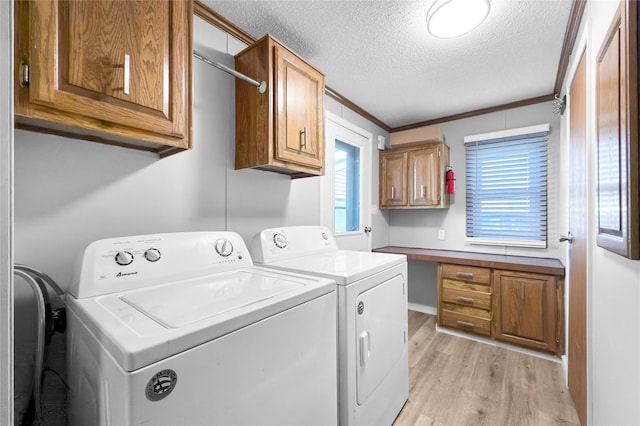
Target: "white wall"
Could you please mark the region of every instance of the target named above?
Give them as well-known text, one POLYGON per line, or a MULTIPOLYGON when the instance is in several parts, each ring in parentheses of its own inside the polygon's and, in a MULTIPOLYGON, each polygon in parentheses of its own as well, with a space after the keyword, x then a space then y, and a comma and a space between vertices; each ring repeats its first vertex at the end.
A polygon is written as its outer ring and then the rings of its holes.
MULTIPOLYGON (((560 141, 561 128, 559 116, 552 113, 552 102, 537 104, 444 123, 441 126, 450 150, 450 162, 456 173, 456 193, 451 196, 451 204, 449 209, 389 210, 390 224, 390 245, 399 246, 517 255, 560 258, 564 263, 565 255, 564 249, 558 241, 561 218, 566 216, 567 207, 564 203, 559 182, 561 158, 560 141), (548 209, 548 249, 534 249, 475 245, 465 244, 465 150, 463 140, 465 136, 528 126, 549 123, 551 127, 548 146, 549 165, 548 209), (438 240, 438 229, 445 229, 445 241, 438 240)), ((434 308, 437 304, 435 266, 427 262, 411 261, 409 266, 417 273, 409 275, 409 302, 434 308)))
MULTIPOLYGON (((162 159, 149 153, 83 141, 23 131, 16 131, 15 174, 15 240, 16 262, 30 264, 48 272, 64 289, 69 285, 76 260, 86 245, 97 239, 126 235, 197 230, 229 230, 238 232, 248 244, 254 234, 267 227, 320 223, 320 177, 291 180, 286 175, 247 169, 234 171, 235 105, 235 84, 246 84, 194 58, 193 65, 193 149, 162 159)), ((194 47, 218 61, 233 67, 233 55, 245 45, 195 17, 194 47)), ((326 108, 376 135, 385 132, 341 105, 328 100, 326 108)), ((383 219, 381 229, 378 246, 388 244, 387 222, 383 219)), ((375 158, 375 185, 377 190, 377 158, 375 158)))
MULTIPOLYGON (((595 92, 596 58, 619 2, 596 0, 587 2, 577 44, 569 66, 569 72, 565 80, 565 92, 586 41, 587 51, 587 138, 588 202, 587 220, 589 232, 588 261, 588 351, 589 391, 591 402, 589 409, 591 425, 640 425, 640 260, 633 261, 614 254, 597 246, 595 240, 597 226, 596 169, 595 92)), ((563 131, 562 146, 568 146, 568 133, 563 131)), ((568 114, 564 114, 563 125, 567 126, 568 114)))

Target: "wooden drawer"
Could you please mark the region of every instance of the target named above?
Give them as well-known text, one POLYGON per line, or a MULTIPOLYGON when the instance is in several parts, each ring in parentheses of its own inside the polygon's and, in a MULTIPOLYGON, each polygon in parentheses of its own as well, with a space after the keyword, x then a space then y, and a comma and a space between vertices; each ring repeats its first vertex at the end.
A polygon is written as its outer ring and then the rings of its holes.
POLYGON ((480 283, 490 285, 491 281, 491 270, 487 268, 474 267, 462 265, 446 264, 441 264, 441 277, 443 278, 462 281, 480 283))
POLYGON ((491 332, 491 319, 478 317, 471 315, 469 315, 459 312, 443 309, 440 324, 442 326, 450 327, 486 336, 490 336, 491 332))
POLYGON ((460 288, 457 281, 443 280, 442 294, 441 299, 444 302, 448 302, 466 306, 475 307, 488 310, 491 310, 491 293, 469 289, 460 288))

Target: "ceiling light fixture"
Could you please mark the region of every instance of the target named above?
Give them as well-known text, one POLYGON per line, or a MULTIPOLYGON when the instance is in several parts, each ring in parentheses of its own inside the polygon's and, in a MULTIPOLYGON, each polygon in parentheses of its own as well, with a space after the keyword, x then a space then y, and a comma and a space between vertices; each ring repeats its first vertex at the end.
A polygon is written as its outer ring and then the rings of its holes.
POLYGON ((480 25, 488 15, 490 8, 490 0, 436 0, 430 8, 427 14, 427 26, 430 33, 437 38, 452 38, 460 36, 471 31, 480 25))

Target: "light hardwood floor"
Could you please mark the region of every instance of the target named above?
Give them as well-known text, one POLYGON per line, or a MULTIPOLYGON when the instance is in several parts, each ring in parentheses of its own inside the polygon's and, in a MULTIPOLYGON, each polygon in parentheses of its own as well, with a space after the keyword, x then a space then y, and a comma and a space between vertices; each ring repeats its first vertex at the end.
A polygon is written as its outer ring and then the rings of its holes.
POLYGON ((498 347, 438 332, 434 329, 437 317, 409 310, 409 398, 393 426, 416 425, 506 425, 513 426, 580 425, 572 399, 564 382, 561 364, 498 347))

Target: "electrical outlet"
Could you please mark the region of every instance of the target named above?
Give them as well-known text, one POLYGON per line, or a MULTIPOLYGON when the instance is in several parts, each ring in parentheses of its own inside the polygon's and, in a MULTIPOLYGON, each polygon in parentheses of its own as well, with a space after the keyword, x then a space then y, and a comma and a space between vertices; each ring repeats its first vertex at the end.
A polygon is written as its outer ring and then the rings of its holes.
POLYGON ((445 230, 443 229, 439 229, 438 232, 438 240, 444 241, 445 239, 445 230))

